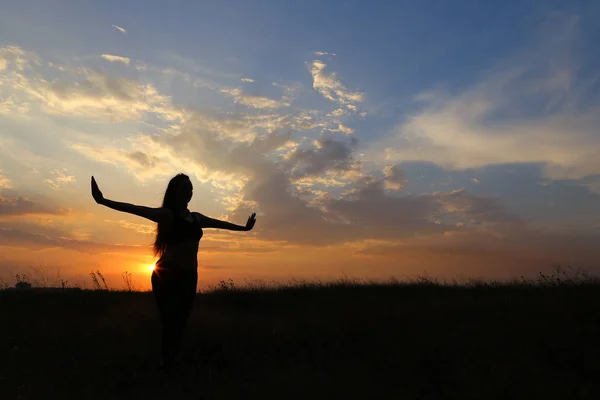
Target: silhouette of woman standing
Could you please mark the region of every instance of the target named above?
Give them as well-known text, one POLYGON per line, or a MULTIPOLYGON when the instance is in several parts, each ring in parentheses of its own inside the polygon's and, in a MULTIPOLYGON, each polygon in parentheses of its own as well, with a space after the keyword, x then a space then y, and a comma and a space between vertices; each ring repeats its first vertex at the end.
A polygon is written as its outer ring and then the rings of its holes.
POLYGON ((152 288, 158 308, 162 325, 162 353, 163 365, 167 368, 171 367, 179 349, 183 333, 195 299, 197 284, 197 254, 200 240, 203 235, 203 228, 217 228, 238 231, 250 231, 256 223, 255 212, 249 217, 245 226, 238 225, 208 217, 197 212, 190 212, 187 207, 193 193, 193 186, 188 176, 180 173, 170 180, 160 209, 113 201, 105 198, 92 175, 91 182, 92 196, 97 203, 116 210, 144 217, 157 223, 157 232, 153 248, 155 253, 159 258, 151 277, 152 288))

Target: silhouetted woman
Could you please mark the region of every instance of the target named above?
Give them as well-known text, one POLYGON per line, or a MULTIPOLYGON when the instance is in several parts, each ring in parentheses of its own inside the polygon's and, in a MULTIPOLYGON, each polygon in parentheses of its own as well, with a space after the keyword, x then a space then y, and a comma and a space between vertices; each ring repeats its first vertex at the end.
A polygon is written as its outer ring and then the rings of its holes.
POLYGON ((161 208, 153 208, 114 201, 104 198, 94 178, 91 178, 92 195, 97 203, 116 210, 144 217, 157 223, 157 232, 154 244, 154 252, 159 258, 151 277, 152 288, 159 311, 162 325, 162 358, 165 367, 170 367, 178 352, 182 336, 195 299, 197 283, 197 254, 200 240, 203 235, 203 228, 217 228, 238 231, 248 231, 253 228, 256 220, 254 213, 249 217, 245 227, 205 216, 197 212, 190 212, 187 207, 193 193, 193 187, 189 177, 184 174, 178 174, 169 181, 161 208))

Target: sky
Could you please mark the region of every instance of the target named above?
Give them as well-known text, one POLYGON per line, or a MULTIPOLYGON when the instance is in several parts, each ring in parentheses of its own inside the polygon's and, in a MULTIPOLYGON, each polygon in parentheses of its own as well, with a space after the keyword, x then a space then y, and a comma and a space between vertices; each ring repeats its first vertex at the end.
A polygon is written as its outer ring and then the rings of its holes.
POLYGON ((150 248, 155 227, 151 221, 96 205, 90 194, 90 178, 93 174, 106 198, 158 208, 170 177, 180 172, 190 175, 195 189, 189 209, 242 225, 253 211, 258 221, 252 232, 205 231, 198 256, 201 287, 231 278, 236 282, 335 279, 345 276, 371 280, 428 276, 443 279, 506 279, 535 275, 557 264, 600 273, 600 26, 600 3, 593 1, 311 1, 74 1, 45 0, 10 2, 0 1, 0 280, 12 286, 15 274, 27 274, 35 283, 50 285, 61 279, 86 288, 91 282, 89 271, 100 271, 114 289, 123 285, 121 273, 129 272, 137 289, 148 289, 151 265, 156 261, 150 248))

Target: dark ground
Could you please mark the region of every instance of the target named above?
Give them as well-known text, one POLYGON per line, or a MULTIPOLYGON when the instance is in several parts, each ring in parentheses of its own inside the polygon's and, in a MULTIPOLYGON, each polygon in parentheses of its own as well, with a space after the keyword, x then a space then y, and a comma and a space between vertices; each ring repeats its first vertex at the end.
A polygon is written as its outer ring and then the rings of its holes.
POLYGON ((547 286, 519 285, 467 287, 454 287, 430 285, 339 285, 245 291, 229 290, 199 295, 184 340, 184 358, 177 375, 168 379, 158 369, 159 324, 152 293, 84 291, 76 292, 26 291, 0 291, 0 399, 84 398, 89 399, 146 398, 178 399, 279 398, 515 399, 600 399, 600 283, 580 283, 576 285, 547 286))

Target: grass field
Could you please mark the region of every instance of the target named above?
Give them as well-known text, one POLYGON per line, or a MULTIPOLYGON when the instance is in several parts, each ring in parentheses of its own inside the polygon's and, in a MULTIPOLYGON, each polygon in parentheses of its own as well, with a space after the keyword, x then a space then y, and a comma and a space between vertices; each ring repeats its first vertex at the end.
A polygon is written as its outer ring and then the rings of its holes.
POLYGON ((568 281, 548 277, 534 281, 504 284, 475 282, 467 285, 445 285, 425 280, 410 283, 364 284, 345 281, 332 284, 302 284, 272 288, 257 286, 240 290, 227 286, 199 295, 184 340, 184 356, 177 374, 168 378, 159 371, 159 325, 152 293, 102 291, 0 290, 0 399, 84 398, 89 399, 144 398, 148 399, 307 398, 485 399, 600 399, 600 284, 595 279, 568 281))

